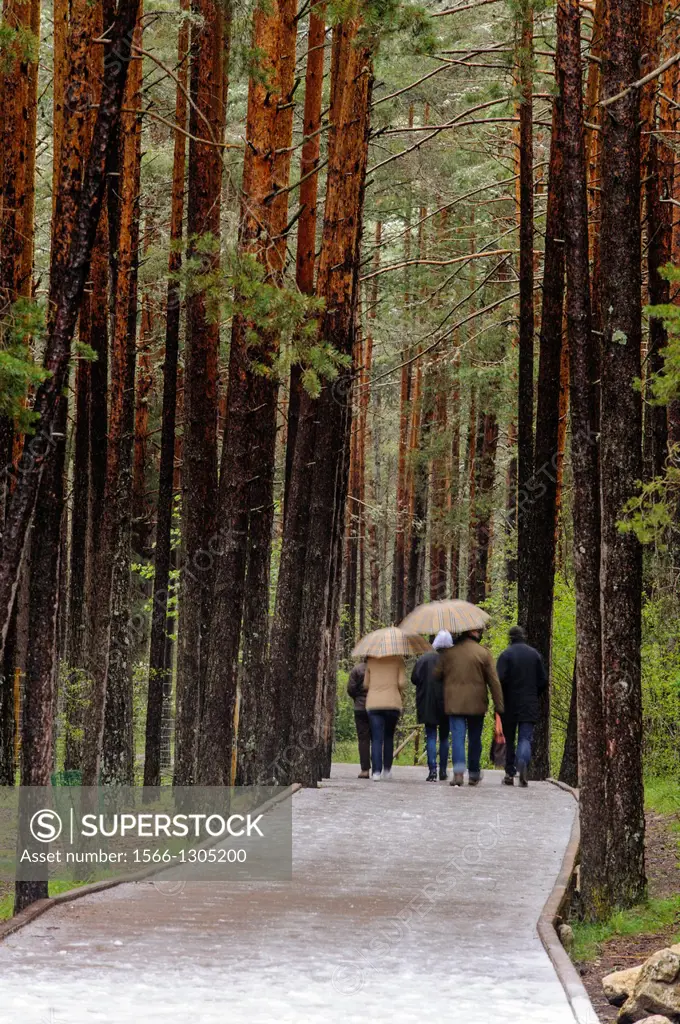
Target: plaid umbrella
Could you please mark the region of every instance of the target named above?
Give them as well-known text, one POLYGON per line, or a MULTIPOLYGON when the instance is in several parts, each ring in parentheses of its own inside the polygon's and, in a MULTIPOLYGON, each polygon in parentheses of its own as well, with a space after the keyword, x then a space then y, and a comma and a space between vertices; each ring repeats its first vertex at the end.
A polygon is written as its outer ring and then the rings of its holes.
POLYGON ((436 633, 442 630, 447 630, 453 634, 458 634, 475 629, 483 629, 489 621, 489 615, 484 611, 473 604, 460 600, 449 600, 420 605, 407 616, 400 625, 400 629, 410 634, 417 633, 436 633))
POLYGON ((408 635, 400 629, 395 627, 389 627, 372 632, 363 638, 352 651, 352 658, 364 658, 368 657, 381 658, 393 656, 405 656, 432 651, 430 644, 417 635, 408 635))

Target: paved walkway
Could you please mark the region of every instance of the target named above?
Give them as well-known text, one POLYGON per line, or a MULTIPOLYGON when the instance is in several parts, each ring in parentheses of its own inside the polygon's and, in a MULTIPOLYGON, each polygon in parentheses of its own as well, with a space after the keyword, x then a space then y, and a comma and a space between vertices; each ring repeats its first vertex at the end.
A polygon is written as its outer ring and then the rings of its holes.
POLYGON ((360 782, 355 766, 341 765, 320 791, 303 791, 294 797, 294 883, 189 884, 179 896, 164 895, 150 882, 127 885, 59 907, 0 944, 0 1024, 408 1024, 426 1019, 461 1024, 575 1024, 568 1003, 535 931, 536 921, 558 873, 571 830, 576 805, 569 795, 546 783, 524 790, 502 788, 499 774, 488 773, 480 788, 455 790, 444 784, 425 784, 423 769, 396 768, 393 782, 360 782))

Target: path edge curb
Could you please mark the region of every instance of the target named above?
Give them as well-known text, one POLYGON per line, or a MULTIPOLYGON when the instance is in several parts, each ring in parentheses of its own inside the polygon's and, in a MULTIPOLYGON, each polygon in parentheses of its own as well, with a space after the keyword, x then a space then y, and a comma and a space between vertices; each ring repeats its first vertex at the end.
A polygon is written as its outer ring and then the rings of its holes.
MULTIPOLYGON (((560 871, 552 891, 545 904, 537 925, 537 931, 566 995, 577 1024, 598 1024, 598 1018, 587 991, 577 970, 558 937, 555 925, 566 897, 570 881, 573 876, 580 849, 580 825, 579 814, 577 810, 560 871)), ((547 781, 571 795, 578 805, 579 799, 578 790, 550 777, 547 781)))
MULTIPOLYGON (((79 887, 34 903, 5 923, 0 923, 0 943, 55 907, 125 884, 130 884, 142 881, 162 872, 165 868, 155 867, 132 876, 106 880, 79 887)), ((263 813, 282 801, 293 797, 303 786, 299 783, 294 783, 268 800, 255 810, 263 813)))

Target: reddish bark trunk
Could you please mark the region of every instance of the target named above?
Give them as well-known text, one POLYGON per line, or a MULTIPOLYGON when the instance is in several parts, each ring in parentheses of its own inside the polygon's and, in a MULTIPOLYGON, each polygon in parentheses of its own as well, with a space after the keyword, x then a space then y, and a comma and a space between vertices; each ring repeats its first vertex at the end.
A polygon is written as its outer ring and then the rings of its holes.
POLYGON ((104 190, 106 158, 120 115, 122 96, 129 61, 130 41, 137 9, 136 0, 121 0, 116 20, 110 34, 111 46, 118 46, 122 60, 106 66, 93 141, 86 166, 84 182, 75 213, 75 226, 64 271, 59 284, 46 345, 45 364, 52 374, 38 390, 33 408, 36 415, 36 436, 26 440, 22 455, 22 472, 14 492, 7 516, 2 559, 0 563, 0 656, 2 656, 17 585, 26 536, 33 514, 40 481, 46 463, 54 453, 56 418, 69 364, 70 348, 87 275, 104 190))
MULTIPOLYGON (((348 388, 326 385, 319 399, 302 398, 280 566, 271 654, 271 690, 281 709, 277 722, 282 739, 271 747, 274 762, 263 767, 281 779, 297 778, 308 786, 317 784, 324 737, 322 725, 323 710, 332 708, 328 685, 337 617, 329 587, 337 584, 338 557, 342 550, 351 400, 348 388), (292 667, 301 685, 293 688, 288 684, 292 667)), ((358 39, 360 21, 351 19, 334 27, 331 123, 325 214, 317 291, 327 302, 320 335, 342 353, 353 353, 358 281, 359 250, 370 122, 371 55, 364 41, 358 39)))
MULTIPOLYGON (((199 778, 202 784, 229 785, 232 777, 235 714, 248 558, 251 499, 260 488, 259 504, 252 509, 254 517, 268 513, 263 489, 271 485, 276 426, 276 389, 272 366, 277 339, 271 332, 262 332, 255 344, 247 344, 248 324, 242 314, 235 314, 232 325, 226 424, 220 471, 219 500, 220 536, 205 687, 205 704, 199 746, 199 778), (269 368, 270 373, 256 376, 252 363, 269 368), (243 471, 250 464, 253 472, 243 471)), ((265 267, 265 281, 271 285, 278 277, 278 257, 272 233, 272 200, 274 192, 276 122, 278 102, 275 64, 280 30, 280 5, 276 3, 266 10, 254 11, 252 44, 260 53, 263 78, 251 79, 249 85, 239 249, 240 256, 253 258, 265 267)), ((266 644, 266 634, 250 637, 250 643, 266 644)), ((263 595, 252 595, 254 600, 263 601, 263 595)))

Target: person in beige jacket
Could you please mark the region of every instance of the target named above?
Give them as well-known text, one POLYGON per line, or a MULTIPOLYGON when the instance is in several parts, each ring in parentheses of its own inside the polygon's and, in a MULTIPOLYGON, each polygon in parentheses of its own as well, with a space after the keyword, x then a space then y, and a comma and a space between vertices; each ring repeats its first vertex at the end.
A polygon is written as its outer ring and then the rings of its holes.
POLYGON ((373 780, 391 780, 395 732, 402 708, 402 698, 406 685, 406 680, 404 659, 399 656, 381 658, 367 658, 364 686, 366 692, 366 710, 369 716, 372 744, 371 755, 373 780))
POLYGON ((480 645, 481 631, 471 631, 462 635, 452 648, 442 651, 434 673, 443 679, 444 711, 449 716, 454 774, 451 786, 462 786, 464 781, 466 733, 468 738, 468 781, 471 786, 477 785, 481 779, 482 734, 485 716, 488 706, 488 695, 490 690, 497 714, 502 714, 504 710, 503 694, 491 652, 480 645))

